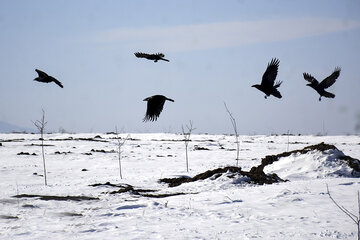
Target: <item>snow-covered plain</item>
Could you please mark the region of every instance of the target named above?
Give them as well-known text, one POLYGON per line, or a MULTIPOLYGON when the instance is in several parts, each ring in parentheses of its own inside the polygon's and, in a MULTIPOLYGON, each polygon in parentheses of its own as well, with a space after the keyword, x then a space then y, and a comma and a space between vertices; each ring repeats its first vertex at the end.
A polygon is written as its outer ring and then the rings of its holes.
MULTIPOLYGON (((360 189, 360 178, 351 175, 351 171, 345 167, 336 163, 336 153, 315 151, 304 154, 292 155, 265 168, 264 172, 275 172, 282 178, 291 181, 266 185, 256 185, 243 182, 241 178, 229 178, 225 175, 218 178, 183 184, 172 188, 163 183, 159 183, 159 179, 180 176, 194 176, 199 173, 216 168, 236 165, 234 136, 216 135, 192 135, 189 147, 189 161, 190 171, 186 173, 185 150, 183 136, 175 134, 132 134, 122 148, 122 166, 123 180, 119 176, 117 141, 114 134, 45 134, 45 153, 47 169, 48 186, 44 186, 43 169, 39 134, 0 134, 0 227, 0 239, 357 239, 357 226, 333 204, 326 192, 327 183, 334 199, 352 212, 357 213, 357 193, 360 189), (159 190, 150 194, 186 193, 181 195, 158 198, 142 196, 130 192, 109 194, 120 189, 119 187, 102 185, 94 187, 89 185, 107 182, 114 184, 128 184, 137 189, 159 190), (98 198, 97 200, 68 201, 46 200, 31 197, 17 198, 14 195, 31 194, 53 196, 84 196, 98 198), (22 152, 29 155, 17 155, 22 152), (209 150, 195 150, 204 148, 209 150)), ((241 136, 239 167, 246 171, 260 164, 262 157, 298 149, 323 142, 334 145, 346 155, 360 160, 360 136, 241 136)))

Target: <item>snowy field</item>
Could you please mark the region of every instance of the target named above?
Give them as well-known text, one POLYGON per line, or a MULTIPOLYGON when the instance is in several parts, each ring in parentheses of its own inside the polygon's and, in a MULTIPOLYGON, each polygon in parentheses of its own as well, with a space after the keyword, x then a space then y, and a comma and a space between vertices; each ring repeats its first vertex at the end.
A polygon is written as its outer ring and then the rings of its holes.
POLYGON ((48 186, 44 186, 43 167, 39 134, 0 134, 0 239, 174 239, 357 239, 357 226, 334 205, 327 194, 327 183, 334 199, 352 212, 358 213, 357 193, 360 189, 360 177, 338 157, 344 154, 360 160, 360 136, 241 136, 239 167, 246 172, 258 165, 265 156, 296 150, 323 142, 337 146, 337 150, 299 152, 283 158, 264 168, 265 173, 275 173, 282 179, 290 181, 264 185, 250 184, 245 176, 233 176, 229 173, 203 180, 185 183, 172 188, 158 179, 186 176, 191 177, 208 170, 236 165, 236 146, 233 136, 215 135, 192 135, 189 145, 189 172, 186 171, 185 148, 182 135, 170 134, 132 134, 122 148, 122 169, 123 179, 120 179, 116 134, 47 134, 44 138, 48 186))

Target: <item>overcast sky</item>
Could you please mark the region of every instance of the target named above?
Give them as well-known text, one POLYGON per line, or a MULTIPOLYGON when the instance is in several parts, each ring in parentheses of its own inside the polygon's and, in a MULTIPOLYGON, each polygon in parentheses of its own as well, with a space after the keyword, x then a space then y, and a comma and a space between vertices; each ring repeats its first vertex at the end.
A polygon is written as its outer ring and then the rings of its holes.
POLYGON ((31 122, 41 118, 41 109, 45 110, 48 131, 57 131, 61 128, 69 132, 103 132, 114 131, 115 126, 125 132, 180 132, 181 126, 192 120, 197 133, 232 133, 232 126, 224 106, 224 101, 237 121, 239 134, 280 134, 289 132, 295 134, 315 134, 325 132, 329 134, 356 134, 356 125, 360 123, 360 0, 277 1, 261 0, 217 1, 186 0, 172 1, 64 0, 60 1, 36 0, 2 0, 0 10, 0 120, 24 127, 34 127, 31 122), (284 82, 279 89, 284 98, 264 98, 264 94, 250 86, 260 82, 268 63, 274 56, 281 61, 277 78, 284 82), (332 73, 336 66, 343 68, 338 81, 328 89, 337 96, 333 99, 323 98, 319 103, 317 93, 307 85, 301 74, 308 72, 320 81, 332 73), (157 122, 142 122, 146 109, 144 98, 160 93, 176 101, 165 103, 164 109, 157 122), (64 84, 63 90, 54 84, 45 84, 32 81, 36 76, 35 67, 55 77, 64 84), (134 57, 137 51, 153 53, 162 51, 171 62, 154 62, 134 57))

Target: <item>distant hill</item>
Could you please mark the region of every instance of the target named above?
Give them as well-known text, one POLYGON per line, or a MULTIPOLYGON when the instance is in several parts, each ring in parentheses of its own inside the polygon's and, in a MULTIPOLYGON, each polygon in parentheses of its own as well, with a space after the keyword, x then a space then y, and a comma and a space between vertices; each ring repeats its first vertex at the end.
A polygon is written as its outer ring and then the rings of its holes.
POLYGON ((22 127, 15 125, 6 122, 0 121, 0 133, 5 133, 22 132, 28 132, 26 133, 36 132, 35 130, 30 128, 22 127))

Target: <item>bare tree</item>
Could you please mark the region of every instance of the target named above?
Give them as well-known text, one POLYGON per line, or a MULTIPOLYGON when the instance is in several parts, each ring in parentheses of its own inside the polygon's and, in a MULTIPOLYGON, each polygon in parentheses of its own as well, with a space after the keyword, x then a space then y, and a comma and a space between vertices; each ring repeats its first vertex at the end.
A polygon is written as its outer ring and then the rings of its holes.
POLYGON ((357 193, 358 201, 358 214, 357 216, 351 212, 343 206, 339 205, 333 198, 330 193, 328 185, 326 185, 327 187, 327 193, 329 197, 336 206, 344 213, 357 225, 358 239, 359 240, 360 240, 360 194, 359 190, 357 193))
POLYGON ((235 135, 235 142, 237 147, 236 164, 237 168, 238 166, 238 161, 240 160, 239 157, 240 146, 239 135, 237 130, 237 126, 235 118, 233 117, 231 112, 229 110, 225 102, 224 101, 224 105, 226 109, 226 110, 229 115, 233 128, 235 135))
POLYGON ((183 125, 182 128, 182 133, 184 137, 185 148, 186 154, 186 167, 188 173, 189 171, 188 154, 188 145, 191 140, 190 139, 191 134, 194 129, 195 131, 195 128, 193 128, 193 124, 191 120, 189 121, 189 125, 186 125, 187 130, 186 132, 183 125))
POLYGON ((130 135, 129 133, 124 139, 121 139, 121 136, 120 138, 118 132, 117 127, 115 127, 116 129, 116 136, 118 149, 118 153, 119 169, 119 175, 122 180, 123 176, 122 178, 122 172, 121 157, 122 157, 121 155, 122 151, 121 149, 122 147, 128 139, 130 135))
POLYGON ((45 112, 42 108, 42 116, 41 120, 37 120, 34 122, 33 123, 37 128, 39 131, 41 135, 41 145, 42 151, 43 165, 44 173, 45 185, 47 185, 46 164, 45 160, 44 143, 44 135, 45 127, 47 123, 46 121, 45 123, 45 112))

